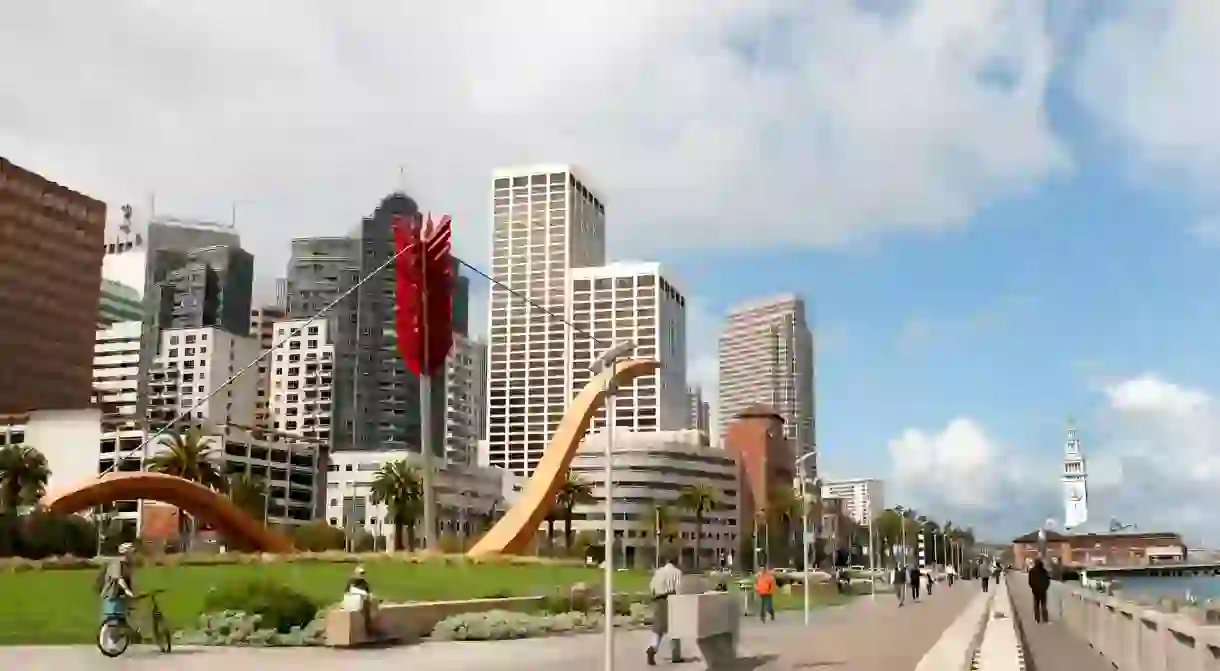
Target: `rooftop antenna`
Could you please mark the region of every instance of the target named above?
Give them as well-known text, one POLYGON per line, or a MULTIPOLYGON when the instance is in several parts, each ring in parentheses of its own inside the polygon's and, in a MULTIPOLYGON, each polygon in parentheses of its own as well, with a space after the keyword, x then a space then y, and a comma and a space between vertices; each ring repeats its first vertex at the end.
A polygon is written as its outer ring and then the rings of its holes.
POLYGON ((151 219, 156 216, 156 196, 155 192, 149 193, 149 218, 151 219))
POLYGON ((405 165, 400 164, 398 168, 398 190, 403 193, 405 193, 406 182, 405 177, 405 165))

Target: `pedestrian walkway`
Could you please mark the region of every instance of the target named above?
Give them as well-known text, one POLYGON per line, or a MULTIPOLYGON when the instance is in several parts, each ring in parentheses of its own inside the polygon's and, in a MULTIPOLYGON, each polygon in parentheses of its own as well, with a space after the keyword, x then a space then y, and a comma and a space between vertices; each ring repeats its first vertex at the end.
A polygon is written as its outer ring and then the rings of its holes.
MULTIPOLYGON (((911 671, 980 589, 975 582, 960 582, 951 589, 940 585, 932 596, 899 608, 893 595, 864 596, 843 607, 815 610, 810 626, 805 628, 800 613, 782 613, 778 622, 760 625, 756 619, 744 622, 739 650, 742 671, 790 671, 794 669, 832 669, 836 671, 911 671)), ((457 671, 470 668, 491 671, 600 671, 603 667, 602 637, 597 634, 494 642, 440 642, 394 648, 365 650, 224 648, 185 649, 164 657, 145 647, 133 648, 120 662, 124 671, 141 671, 170 668, 176 671, 248 671, 274 669, 319 671, 350 666, 366 671, 397 670, 407 666, 435 671, 457 671)), ((0 669, 54 669, 58 671, 96 670, 103 660, 92 646, 69 647, 0 647, 0 669)), ((649 644, 647 631, 628 631, 616 635, 616 671, 646 671, 643 649, 649 644)), ((673 665, 661 660, 656 668, 695 669, 697 664, 673 665)), ((687 646, 683 652, 694 657, 695 648, 687 646)))
POLYGON ((1114 666, 1088 644, 1075 636, 1063 624, 1056 622, 1036 623, 1033 616, 1033 599, 1026 574, 1019 572, 1010 572, 1008 579, 1009 590, 1023 635, 1027 671, 1113 671, 1114 666))

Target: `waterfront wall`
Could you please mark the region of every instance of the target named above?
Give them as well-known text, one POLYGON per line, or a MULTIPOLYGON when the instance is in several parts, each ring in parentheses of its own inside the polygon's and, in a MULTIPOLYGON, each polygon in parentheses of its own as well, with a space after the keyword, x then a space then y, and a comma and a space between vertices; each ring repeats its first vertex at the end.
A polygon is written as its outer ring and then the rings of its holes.
POLYGON ((1078 638, 1086 642, 1118 668, 1127 671, 1220 671, 1220 623, 1208 624, 1208 613, 1205 609, 1187 608, 1177 612, 1165 612, 1115 596, 1109 596, 1056 582, 1048 595, 1048 609, 1052 622, 1058 622, 1078 638))

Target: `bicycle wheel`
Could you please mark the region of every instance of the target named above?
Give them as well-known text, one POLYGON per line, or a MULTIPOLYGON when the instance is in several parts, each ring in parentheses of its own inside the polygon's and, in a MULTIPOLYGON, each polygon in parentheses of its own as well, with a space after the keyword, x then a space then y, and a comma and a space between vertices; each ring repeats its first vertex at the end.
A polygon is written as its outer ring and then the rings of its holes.
POLYGON ((130 644, 130 637, 126 624, 109 618, 101 624, 98 630, 96 643, 99 650, 103 655, 113 658, 125 653, 130 644))
POLYGON ((162 653, 170 653, 172 649, 172 631, 167 621, 161 612, 153 611, 152 620, 153 637, 156 644, 162 653))

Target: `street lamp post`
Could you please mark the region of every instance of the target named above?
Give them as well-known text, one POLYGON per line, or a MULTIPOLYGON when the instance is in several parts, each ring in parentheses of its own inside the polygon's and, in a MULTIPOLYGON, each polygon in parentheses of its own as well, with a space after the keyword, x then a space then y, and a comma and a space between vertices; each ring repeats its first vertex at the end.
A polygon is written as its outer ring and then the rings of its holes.
POLYGON ((615 416, 613 399, 615 362, 636 348, 635 342, 625 341, 615 345, 601 355, 593 364, 592 369, 595 375, 609 370, 605 383, 604 403, 606 409, 607 437, 604 454, 604 490, 605 494, 604 511, 605 518, 604 523, 604 667, 605 671, 614 671, 614 616, 613 603, 614 589, 613 585, 614 577, 613 483, 613 462, 615 423, 615 416))
POLYGON ((800 495, 802 503, 802 536, 803 604, 804 623, 807 627, 810 622, 810 587, 811 579, 809 561, 809 526, 808 519, 810 504, 807 494, 807 479, 801 469, 804 462, 816 455, 815 451, 810 451, 796 458, 794 465, 794 471, 800 479, 801 486, 800 495))

